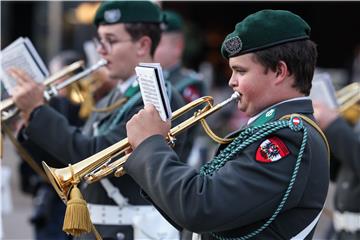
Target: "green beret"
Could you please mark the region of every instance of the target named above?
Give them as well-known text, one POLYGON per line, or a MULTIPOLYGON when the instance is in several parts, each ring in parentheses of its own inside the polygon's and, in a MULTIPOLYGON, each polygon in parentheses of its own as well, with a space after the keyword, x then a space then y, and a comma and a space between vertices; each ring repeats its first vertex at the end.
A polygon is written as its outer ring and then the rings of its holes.
POLYGON ((297 40, 309 39, 311 29, 307 23, 300 17, 288 11, 280 10, 263 10, 248 16, 236 25, 234 31, 227 35, 221 46, 221 52, 224 58, 232 57, 256 51, 297 40))
POLYGON ((167 10, 164 10, 163 12, 165 24, 166 24, 165 31, 166 32, 173 32, 182 31, 183 24, 183 20, 181 16, 175 12, 167 10))
POLYGON ((160 8, 155 4, 149 1, 103 1, 97 10, 94 20, 94 24, 97 26, 101 24, 108 25, 106 24, 125 23, 136 23, 140 22, 147 23, 161 23, 163 17, 160 8))

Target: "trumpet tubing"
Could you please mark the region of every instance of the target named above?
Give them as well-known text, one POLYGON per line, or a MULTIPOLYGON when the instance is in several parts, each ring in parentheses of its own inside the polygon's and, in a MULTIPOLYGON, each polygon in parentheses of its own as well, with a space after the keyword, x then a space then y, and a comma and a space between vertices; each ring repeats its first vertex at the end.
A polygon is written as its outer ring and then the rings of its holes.
MULTIPOLYGON (((113 173, 118 177, 124 175, 123 165, 127 160, 131 153, 127 153, 132 149, 127 138, 122 140, 99 152, 75 164, 65 168, 57 169, 49 167, 44 161, 42 163, 46 173, 50 181, 58 194, 65 203, 68 195, 73 186, 83 180, 89 183, 97 181, 113 173), (112 161, 112 160, 119 157, 117 160, 112 161)), ((239 95, 236 91, 230 98, 214 106, 212 97, 206 96, 198 99, 184 106, 173 113, 172 121, 173 120, 198 106, 206 103, 207 105, 192 116, 171 129, 168 135, 167 139, 170 144, 174 140, 175 136, 179 134, 199 121, 214 113, 232 101, 239 99, 239 95)))
MULTIPOLYGON (((84 63, 83 61, 78 61, 71 64, 58 72, 57 72, 46 79, 44 81, 44 85, 48 86, 57 80, 74 71, 82 67, 83 67, 84 63)), ((13 106, 14 106, 14 101, 10 98, 6 98, 8 99, 2 100, 0 106, 0 110, 1 112, 13 106)))
POLYGON ((353 124, 357 124, 356 123, 360 118, 360 84, 359 82, 355 82, 351 84, 350 84, 339 90, 338 90, 336 94, 339 105, 339 109, 338 109, 341 115, 348 121, 353 124))
MULTIPOLYGON (((57 91, 81 79, 90 74, 94 71, 103 66, 106 65, 107 61, 102 59, 94 65, 73 76, 69 78, 63 82, 56 84, 54 82, 70 73, 71 73, 80 68, 83 67, 84 63, 83 61, 78 61, 73 63, 56 73, 51 76, 44 81, 44 85, 49 88, 44 92, 44 96, 48 99, 55 95, 57 95, 57 91)), ((1 117, 1 121, 5 121, 16 115, 20 111, 18 111, 12 98, 9 98, 1 101, 0 107, 1 117)))

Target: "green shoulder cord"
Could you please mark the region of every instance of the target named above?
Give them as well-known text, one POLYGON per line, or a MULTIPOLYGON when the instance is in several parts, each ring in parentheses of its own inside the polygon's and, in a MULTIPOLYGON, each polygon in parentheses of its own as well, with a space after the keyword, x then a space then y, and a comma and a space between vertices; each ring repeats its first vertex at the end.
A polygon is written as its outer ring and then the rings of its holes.
POLYGON ((303 131, 303 137, 300 149, 293 171, 289 184, 277 208, 272 215, 262 226, 250 233, 244 236, 233 238, 224 237, 212 232, 211 235, 217 239, 222 240, 245 240, 254 237, 270 225, 281 211, 291 191, 296 178, 307 141, 307 130, 304 126, 302 119, 297 115, 291 115, 289 120, 280 120, 263 124, 255 127, 250 127, 241 132, 231 143, 209 162, 202 166, 200 173, 201 176, 212 175, 214 172, 219 170, 225 163, 231 159, 238 153, 253 143, 283 128, 287 127, 296 132, 303 131))

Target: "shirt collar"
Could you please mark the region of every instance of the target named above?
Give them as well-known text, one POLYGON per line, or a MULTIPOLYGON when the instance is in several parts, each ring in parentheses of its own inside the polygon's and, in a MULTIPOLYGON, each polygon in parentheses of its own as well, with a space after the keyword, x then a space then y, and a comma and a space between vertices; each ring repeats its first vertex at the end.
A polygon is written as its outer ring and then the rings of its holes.
POLYGON ((136 75, 134 75, 132 76, 125 81, 118 84, 117 87, 123 95, 129 87, 136 81, 136 75))
POLYGON ((278 105, 288 102, 290 102, 302 100, 310 100, 310 97, 306 96, 307 97, 298 97, 285 100, 281 102, 275 104, 265 109, 259 113, 249 119, 247 123, 248 125, 255 121, 256 119, 271 108, 272 108, 278 105))

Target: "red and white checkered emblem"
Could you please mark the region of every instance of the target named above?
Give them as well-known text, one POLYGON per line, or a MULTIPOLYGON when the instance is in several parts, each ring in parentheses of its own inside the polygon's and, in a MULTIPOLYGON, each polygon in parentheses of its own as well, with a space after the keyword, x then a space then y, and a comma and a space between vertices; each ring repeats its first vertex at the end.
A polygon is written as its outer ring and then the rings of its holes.
POLYGON ((298 117, 294 117, 292 120, 294 125, 297 126, 300 124, 300 119, 298 117))
POLYGON ((258 148, 256 152, 256 161, 267 163, 278 161, 289 154, 289 151, 284 142, 277 137, 273 137, 269 138, 262 142, 258 148))

